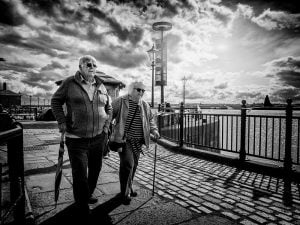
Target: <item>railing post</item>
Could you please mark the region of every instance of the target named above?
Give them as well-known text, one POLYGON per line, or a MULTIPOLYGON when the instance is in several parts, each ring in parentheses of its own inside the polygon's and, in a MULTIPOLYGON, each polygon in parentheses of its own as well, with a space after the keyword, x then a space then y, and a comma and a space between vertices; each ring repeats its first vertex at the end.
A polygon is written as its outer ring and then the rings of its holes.
POLYGON ((2 221, 2 164, 0 161, 0 204, 1 202, 0 207, 0 224, 2 221))
POLYGON ((185 103, 181 102, 180 107, 179 125, 179 131, 180 129, 179 136, 180 134, 179 139, 179 147, 183 147, 183 138, 184 134, 183 136, 184 127, 183 123, 184 119, 184 104, 185 103))
POLYGON ((16 207, 14 213, 14 217, 18 225, 19 224, 24 224, 25 220, 25 201, 24 178, 24 166, 23 143, 23 128, 21 133, 16 137, 8 141, 7 146, 7 157, 9 169, 10 191, 11 197, 11 202, 16 202, 16 207))
POLYGON ((158 131, 161 136, 162 134, 161 132, 162 128, 161 130, 162 126, 161 128, 162 124, 161 122, 162 114, 160 113, 158 113, 157 119, 158 127, 158 131))
POLYGON ((292 170, 292 165, 291 150, 292 132, 292 120, 293 110, 292 101, 291 99, 287 99, 286 116, 286 132, 285 151, 284 166, 284 170, 287 172, 291 172, 292 170))
POLYGON ((240 149, 239 160, 242 162, 244 162, 246 157, 246 152, 245 148, 246 144, 245 142, 246 138, 246 100, 242 100, 241 117, 241 132, 240 149))

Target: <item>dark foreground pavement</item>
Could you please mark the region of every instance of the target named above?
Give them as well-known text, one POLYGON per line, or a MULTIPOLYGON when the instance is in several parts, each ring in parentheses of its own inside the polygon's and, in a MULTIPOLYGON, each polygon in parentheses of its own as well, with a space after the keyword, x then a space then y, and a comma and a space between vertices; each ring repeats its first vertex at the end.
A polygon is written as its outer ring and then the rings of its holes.
MULTIPOLYGON (((134 198, 129 206, 122 205, 115 196, 119 192, 118 171, 119 161, 117 153, 111 153, 109 158, 103 160, 104 164, 98 181, 98 185, 95 193, 99 200, 97 204, 91 205, 93 224, 203 224, 207 225, 230 224, 242 224, 246 225, 259 224, 280 224, 285 225, 300 224, 300 183, 293 181, 287 182, 280 178, 260 173, 252 172, 222 164, 201 159, 191 156, 178 154, 158 145, 157 152, 155 196, 152 196, 154 143, 152 143, 149 150, 145 150, 145 155, 141 157, 134 184, 139 196, 134 198)), ((71 171, 67 151, 65 153, 63 175, 59 200, 57 207, 54 207, 54 181, 58 150, 58 145, 60 136, 53 123, 47 123, 37 126, 25 124, 24 137, 25 179, 29 202, 27 212, 28 219, 32 213, 36 224, 51 224, 76 223, 74 215, 71 171)))

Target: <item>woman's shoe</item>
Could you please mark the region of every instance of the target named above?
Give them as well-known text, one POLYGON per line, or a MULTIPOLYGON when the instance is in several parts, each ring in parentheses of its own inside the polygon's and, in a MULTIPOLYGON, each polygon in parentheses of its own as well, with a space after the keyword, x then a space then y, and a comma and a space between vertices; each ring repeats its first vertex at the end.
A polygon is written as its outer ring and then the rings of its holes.
POLYGON ((136 197, 138 195, 136 191, 134 191, 131 189, 130 197, 136 197))

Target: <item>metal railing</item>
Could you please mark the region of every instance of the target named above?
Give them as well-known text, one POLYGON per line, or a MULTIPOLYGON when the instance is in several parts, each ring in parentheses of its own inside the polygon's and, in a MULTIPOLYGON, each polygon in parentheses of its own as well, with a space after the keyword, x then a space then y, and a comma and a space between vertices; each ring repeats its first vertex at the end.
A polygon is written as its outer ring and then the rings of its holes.
POLYGON ((229 152, 234 154, 238 154, 240 160, 244 161, 246 156, 250 156, 283 162, 284 168, 290 170, 293 164, 300 165, 300 153, 299 149, 300 135, 300 116, 293 116, 293 110, 292 101, 288 99, 285 111, 285 116, 281 115, 247 115, 246 101, 242 101, 241 113, 239 114, 185 113, 184 105, 182 103, 179 113, 165 113, 158 115, 158 125, 161 136, 176 143, 181 147, 185 144, 190 147, 205 149, 211 151, 221 153, 229 152))
MULTIPOLYGON (((7 144, 7 160, 9 180, 9 184, 10 202, 9 206, 4 211, 2 208, 2 204, 1 202, 0 216, 0 220, 2 225, 12 213, 14 220, 17 224, 25 224, 25 200, 24 177, 24 166, 23 143, 23 129, 21 123, 15 122, 11 125, 15 128, 0 132, 0 144, 7 144)), ((0 179, 0 188, 2 188, 2 179, 0 179)), ((1 194, 3 189, 0 189, 1 194)), ((2 169, 2 162, 1 164, 1 171, 2 169)), ((2 171, 1 174, 2 177, 2 171)))

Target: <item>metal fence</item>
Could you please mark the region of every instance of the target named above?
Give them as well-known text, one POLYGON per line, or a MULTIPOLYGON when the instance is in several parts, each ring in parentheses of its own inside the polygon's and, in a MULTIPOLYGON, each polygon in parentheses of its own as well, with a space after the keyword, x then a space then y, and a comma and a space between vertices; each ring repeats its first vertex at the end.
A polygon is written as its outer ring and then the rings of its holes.
POLYGON ((293 164, 300 164, 299 148, 300 134, 300 116, 293 116, 293 107, 289 99, 285 111, 285 116, 279 115, 274 116, 266 115, 247 115, 246 101, 243 101, 243 105, 240 113, 236 114, 186 113, 182 103, 179 113, 163 113, 158 116, 158 125, 161 136, 171 141, 175 142, 180 146, 186 145, 190 147, 205 149, 209 151, 217 152, 221 154, 227 152, 234 153, 239 155, 240 160, 244 161, 246 156, 250 156, 283 162, 286 169, 290 169, 293 164))
POLYGON ((7 110, 9 114, 15 118, 17 120, 35 120, 40 113, 47 109, 50 109, 50 106, 38 106, 40 107, 34 106, 21 106, 17 107, 12 107, 7 110))

